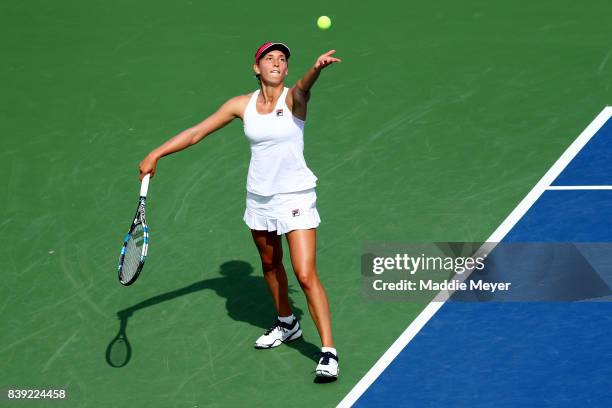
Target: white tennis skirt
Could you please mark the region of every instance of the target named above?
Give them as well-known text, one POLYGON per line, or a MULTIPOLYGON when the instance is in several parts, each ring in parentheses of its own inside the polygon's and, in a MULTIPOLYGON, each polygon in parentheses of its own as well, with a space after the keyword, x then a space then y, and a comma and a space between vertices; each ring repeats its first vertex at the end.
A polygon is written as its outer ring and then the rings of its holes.
POLYGON ((307 190, 289 193, 281 193, 270 196, 262 196, 248 192, 247 191, 246 208, 244 215, 244 220, 248 227, 253 230, 276 231, 278 236, 294 230, 316 228, 321 222, 316 206, 316 197, 315 188, 307 190))

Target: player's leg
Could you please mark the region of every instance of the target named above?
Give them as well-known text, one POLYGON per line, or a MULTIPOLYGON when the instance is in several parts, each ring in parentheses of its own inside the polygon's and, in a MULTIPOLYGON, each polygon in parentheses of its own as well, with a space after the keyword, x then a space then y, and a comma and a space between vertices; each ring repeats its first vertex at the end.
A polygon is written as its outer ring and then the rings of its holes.
POLYGON ((281 240, 279 236, 274 232, 251 230, 254 242, 258 250, 260 257, 265 281, 272 296, 279 316, 288 316, 292 313, 288 297, 288 283, 286 273, 282 261, 283 256, 281 240))
POLYGON ((306 296, 310 313, 319 332, 323 346, 333 347, 333 342, 331 330, 331 323, 329 307, 327 297, 316 271, 316 229, 309 229, 307 230, 296 230, 288 232, 286 235, 289 246, 292 265, 297 278, 306 296))
POLYGON ((292 264, 295 274, 306 296, 309 310, 320 336, 322 344, 322 356, 316 371, 317 376, 338 377, 338 359, 332 337, 329 305, 326 293, 316 271, 316 229, 308 229, 306 230, 295 230, 286 234, 289 246, 292 264))
POLYGON ((301 336, 301 332, 298 321, 292 313, 288 295, 288 283, 286 273, 282 261, 282 245, 280 237, 274 232, 251 230, 254 242, 259 252, 265 281, 272 296, 274 301, 278 316, 277 320, 271 328, 264 333, 256 342, 255 348, 268 348, 275 347, 286 341, 295 339, 301 336))

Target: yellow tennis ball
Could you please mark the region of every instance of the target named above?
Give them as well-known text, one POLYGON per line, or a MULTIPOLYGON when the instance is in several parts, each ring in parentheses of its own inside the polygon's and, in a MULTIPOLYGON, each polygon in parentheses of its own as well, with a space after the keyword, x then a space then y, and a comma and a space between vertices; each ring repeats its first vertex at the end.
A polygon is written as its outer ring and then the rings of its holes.
POLYGON ((331 26, 331 19, 327 16, 320 16, 317 21, 317 26, 322 30, 326 30, 330 28, 331 26))

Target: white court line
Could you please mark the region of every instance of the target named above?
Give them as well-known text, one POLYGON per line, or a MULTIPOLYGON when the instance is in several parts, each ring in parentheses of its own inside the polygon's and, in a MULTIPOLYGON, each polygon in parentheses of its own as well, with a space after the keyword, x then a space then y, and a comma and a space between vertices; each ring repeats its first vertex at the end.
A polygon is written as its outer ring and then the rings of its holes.
POLYGON ((597 186, 550 186, 546 189, 548 190, 612 190, 612 186, 608 185, 601 185, 597 186))
MULTIPOLYGON (((544 192, 570 162, 612 115, 612 105, 603 109, 600 113, 573 142, 518 205, 498 227, 488 239, 486 243, 496 243, 500 242, 544 192)), ((433 301, 428 304, 425 308, 397 339, 366 374, 340 402, 336 407, 341 408, 347 408, 352 406, 380 375, 386 368, 418 333, 443 305, 446 301, 438 299, 448 299, 448 292, 440 292, 433 301)))

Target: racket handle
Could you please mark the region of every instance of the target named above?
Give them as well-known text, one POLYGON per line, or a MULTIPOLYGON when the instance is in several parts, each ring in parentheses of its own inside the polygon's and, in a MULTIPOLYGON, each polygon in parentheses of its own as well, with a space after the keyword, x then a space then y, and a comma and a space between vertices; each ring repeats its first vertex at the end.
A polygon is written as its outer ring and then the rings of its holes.
POLYGON ((142 197, 146 197, 147 195, 150 177, 150 174, 146 174, 143 178, 142 180, 140 192, 140 196, 142 197))

